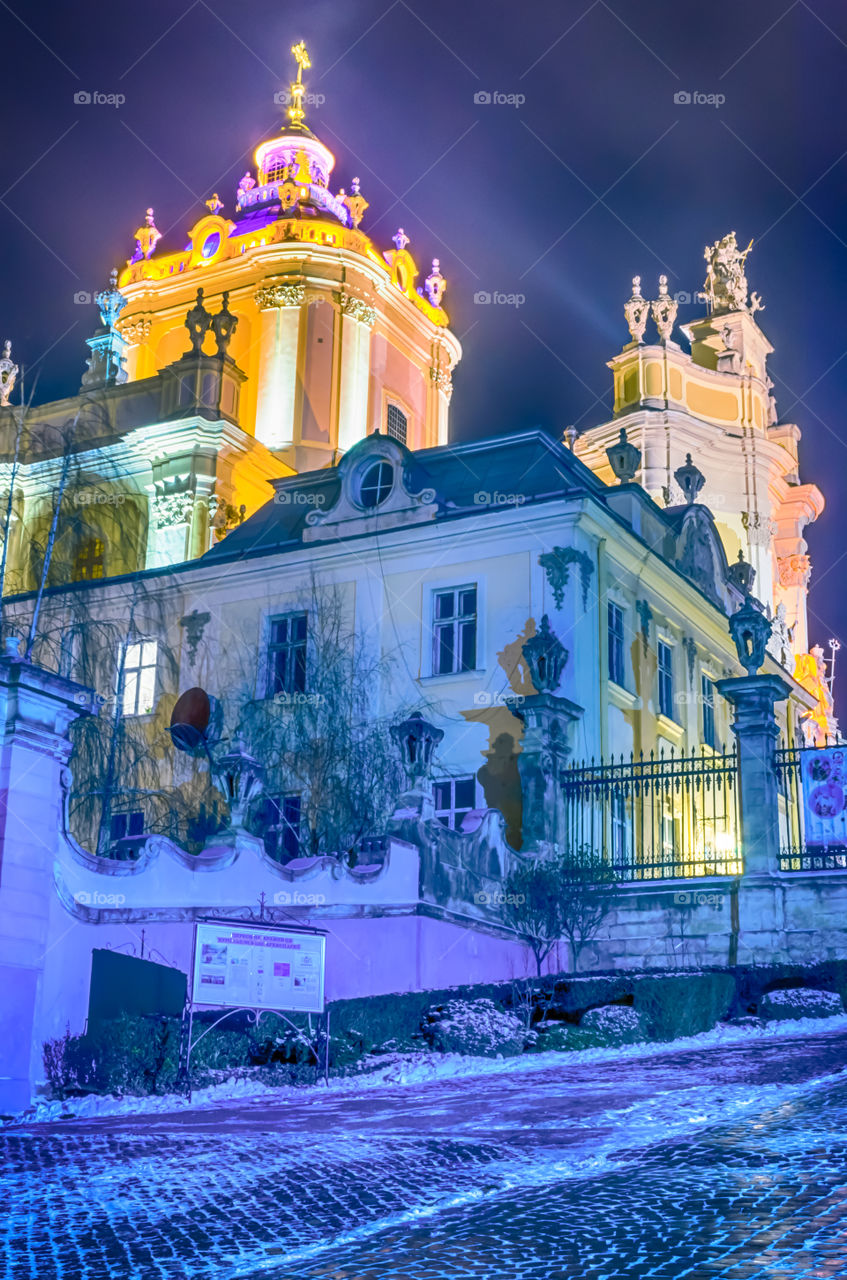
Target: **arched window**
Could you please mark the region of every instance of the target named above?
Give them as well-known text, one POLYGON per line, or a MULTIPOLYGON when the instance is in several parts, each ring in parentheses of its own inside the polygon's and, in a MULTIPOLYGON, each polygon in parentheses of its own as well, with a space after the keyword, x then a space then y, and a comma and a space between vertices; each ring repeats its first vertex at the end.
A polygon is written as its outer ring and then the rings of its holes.
POLYGON ((407 441, 407 417, 397 405, 389 402, 387 406, 386 419, 386 434, 404 445, 407 441))
POLYGON ((104 541, 98 537, 91 537, 82 541, 78 544, 74 563, 73 580, 78 581, 104 578, 105 574, 105 552, 104 541))

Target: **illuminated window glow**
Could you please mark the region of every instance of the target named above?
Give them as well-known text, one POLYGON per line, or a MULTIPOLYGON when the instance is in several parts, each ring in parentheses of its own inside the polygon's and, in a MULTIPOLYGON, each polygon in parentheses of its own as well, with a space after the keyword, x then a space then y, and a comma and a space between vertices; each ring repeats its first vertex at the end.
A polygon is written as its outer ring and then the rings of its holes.
POLYGON ((122 709, 125 716, 146 715, 152 712, 155 700, 156 671, 158 651, 158 642, 154 640, 127 643, 124 656, 122 709))

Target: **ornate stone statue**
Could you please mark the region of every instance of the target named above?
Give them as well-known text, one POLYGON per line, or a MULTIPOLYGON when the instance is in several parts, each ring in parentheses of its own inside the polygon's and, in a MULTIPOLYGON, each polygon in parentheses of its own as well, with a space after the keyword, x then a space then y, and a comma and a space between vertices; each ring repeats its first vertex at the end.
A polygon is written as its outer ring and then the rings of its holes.
POLYGON ((764 308, 760 298, 754 292, 748 304, 748 285, 745 269, 746 259, 752 247, 753 240, 743 252, 739 250, 735 232, 731 232, 712 246, 707 246, 704 253, 708 268, 703 290, 714 314, 743 310, 754 312, 764 308))
POLYGON ((630 299, 624 306, 624 311, 629 331, 634 342, 642 343, 649 313, 649 303, 641 295, 641 276, 634 276, 632 280, 633 293, 630 299))
POLYGON ((110 287, 95 294, 94 300, 99 310, 102 323, 107 329, 112 330, 120 315, 127 305, 128 300, 117 288, 118 271, 114 268, 110 275, 110 287))
POLYGON ((657 327, 661 341, 665 342, 669 341, 678 310, 678 305, 675 299, 671 298, 668 291, 667 275, 660 275, 659 280, 659 296, 652 304, 652 315, 657 327))
POLYGON ((392 239, 397 251, 402 252, 410 242, 410 238, 406 234, 401 226, 392 239))
POLYGON ((339 195, 342 201, 348 209, 353 227, 357 229, 369 204, 361 194, 359 177, 354 177, 351 186, 351 191, 349 195, 342 191, 339 195))
POLYGON ((0 362, 0 406, 7 406, 9 402, 9 397, 15 385, 19 368, 11 359, 11 341, 7 339, 4 344, 2 358, 0 362))
POLYGON ((185 326, 188 330, 191 343, 191 355, 201 355, 203 342, 212 322, 212 317, 203 304, 204 290, 198 287, 195 306, 186 314, 185 326))
POLYGON ((205 202, 205 204, 211 214, 217 214, 223 207, 223 203, 219 198, 218 194, 214 193, 212 197, 205 202))
POLYGON ((136 252, 133 260, 137 261, 141 258, 149 258, 153 253, 158 242, 161 238, 161 234, 155 226, 154 219, 154 212, 152 208, 147 208, 144 225, 135 231, 136 245, 136 252))
POLYGON ((440 270, 440 259, 432 259, 432 268, 431 272, 424 281, 424 286, 427 298, 433 306, 439 307, 446 288, 446 281, 440 270))
POLYGON ((220 311, 211 318, 211 327, 214 334, 217 350, 217 355, 223 358, 227 356, 229 344, 238 324, 238 318, 229 311, 228 304, 229 292, 225 291, 222 295, 222 306, 220 311))

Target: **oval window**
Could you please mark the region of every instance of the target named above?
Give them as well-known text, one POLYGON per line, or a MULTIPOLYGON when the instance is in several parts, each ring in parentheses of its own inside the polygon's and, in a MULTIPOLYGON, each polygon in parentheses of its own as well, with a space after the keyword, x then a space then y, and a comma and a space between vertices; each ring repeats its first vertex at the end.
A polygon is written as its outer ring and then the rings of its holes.
POLYGON ((201 251, 202 257, 206 259, 211 258, 217 251, 220 245, 221 239, 220 232, 212 232, 206 239, 203 244, 201 251))
POLYGON ((363 473, 359 488, 359 501, 361 506, 366 509, 372 509, 382 504, 390 493, 393 486, 393 468, 391 464, 383 459, 370 465, 363 473))

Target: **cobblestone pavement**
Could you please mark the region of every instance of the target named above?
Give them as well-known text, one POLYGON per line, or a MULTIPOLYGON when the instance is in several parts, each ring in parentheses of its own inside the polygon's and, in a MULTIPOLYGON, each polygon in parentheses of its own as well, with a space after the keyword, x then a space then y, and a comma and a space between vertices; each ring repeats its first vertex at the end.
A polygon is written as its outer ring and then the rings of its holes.
POLYGON ((606 1280, 847 1277, 847 1035, 841 1033, 582 1066, 565 1062, 558 1068, 392 1089, 147 1117, 121 1117, 0 1131, 0 1194, 6 1210, 0 1228, 0 1276, 7 1280, 170 1280, 182 1278, 269 1280, 606 1280))

